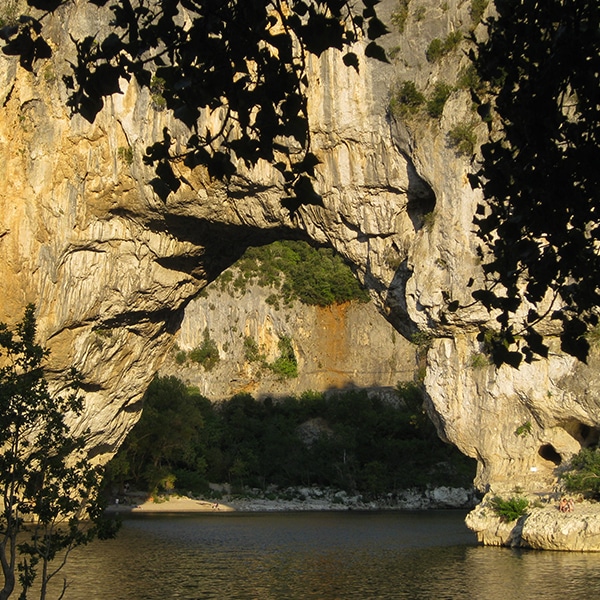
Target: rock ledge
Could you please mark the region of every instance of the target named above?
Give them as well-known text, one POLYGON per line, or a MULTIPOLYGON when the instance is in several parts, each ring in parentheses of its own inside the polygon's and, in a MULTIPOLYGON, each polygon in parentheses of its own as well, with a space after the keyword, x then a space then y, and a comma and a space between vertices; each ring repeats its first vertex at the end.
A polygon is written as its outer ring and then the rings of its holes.
POLYGON ((478 540, 485 545, 519 547, 546 550, 600 552, 600 503, 584 502, 576 502, 574 511, 570 513, 560 513, 557 501, 547 506, 533 508, 518 520, 510 523, 503 523, 485 500, 466 517, 466 523, 469 528, 476 532, 478 540))

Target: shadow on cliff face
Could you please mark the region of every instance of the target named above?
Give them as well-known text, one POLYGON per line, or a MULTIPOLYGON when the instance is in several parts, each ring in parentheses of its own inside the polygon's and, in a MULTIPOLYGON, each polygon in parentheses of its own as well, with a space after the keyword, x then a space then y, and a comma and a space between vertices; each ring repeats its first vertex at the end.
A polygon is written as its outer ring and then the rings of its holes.
POLYGON ((422 178, 418 174, 412 162, 405 156, 407 160, 407 172, 409 183, 407 194, 408 199, 407 212, 412 222, 415 231, 418 231, 427 224, 427 215, 431 214, 435 208, 436 202, 435 194, 431 186, 422 178))
POLYGON ((188 168, 203 164, 213 178, 226 179, 236 172, 238 162, 249 167, 264 159, 281 172, 285 194, 282 203, 293 214, 301 204, 323 204, 313 186, 314 168, 320 161, 312 151, 308 107, 308 55, 319 57, 328 49, 338 49, 347 68, 359 69, 359 58, 354 50, 359 39, 367 40, 364 56, 387 62, 385 51, 375 40, 389 32, 375 12, 379 0, 345 1, 327 0, 311 3, 260 2, 209 0, 171 0, 167 2, 140 2, 97 0, 75 3, 64 0, 27 0, 30 15, 22 15, 0 32, 4 54, 18 56, 23 67, 32 72, 36 60, 51 57, 52 48, 44 38, 43 24, 52 16, 65 23, 79 19, 79 26, 87 23, 87 31, 68 32, 75 51, 68 73, 61 78, 68 95, 67 106, 92 124, 110 96, 122 93, 121 82, 135 80, 139 87, 148 90, 153 108, 158 112, 168 110, 186 136, 178 136, 181 147, 174 151, 170 129, 163 129, 163 139, 148 147, 144 161, 155 168, 156 176, 150 183, 163 201, 183 183, 172 167, 173 159, 183 160, 188 168))
POLYGON ((167 232, 178 240, 192 243, 196 248, 196 252, 183 256, 158 257, 157 262, 166 268, 184 272, 209 283, 215 279, 226 269, 240 259, 248 247, 268 245, 277 240, 298 240, 311 241, 302 232, 284 227, 265 229, 243 225, 228 224, 194 216, 166 214, 162 220, 154 220, 147 224, 149 229, 158 233, 167 232))
MULTIPOLYGON (((392 129, 392 134, 398 150, 405 159, 408 181, 406 210, 414 229, 415 234, 424 228, 430 226, 431 218, 437 202, 435 192, 429 183, 419 175, 409 154, 408 130, 400 122, 394 122, 392 129)), ((385 315, 393 326, 408 339, 417 331, 416 324, 409 318, 406 301, 406 285, 413 273, 406 256, 406 250, 395 247, 396 255, 402 259, 397 265, 394 276, 386 290, 375 281, 369 282, 369 287, 376 289, 385 300, 385 315)))

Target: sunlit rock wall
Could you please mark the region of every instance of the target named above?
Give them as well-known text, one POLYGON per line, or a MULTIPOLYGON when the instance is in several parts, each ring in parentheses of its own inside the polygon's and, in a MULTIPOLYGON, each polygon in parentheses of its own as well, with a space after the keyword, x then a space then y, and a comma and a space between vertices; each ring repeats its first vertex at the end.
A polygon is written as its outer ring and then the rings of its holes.
POLYGON ((161 369, 161 374, 174 375, 199 389, 202 394, 216 400, 230 397, 238 393, 249 393, 256 397, 298 395, 306 391, 331 391, 376 388, 379 393, 392 394, 398 383, 414 380, 417 368, 415 346, 398 333, 371 303, 350 302, 326 307, 311 306, 295 301, 290 304, 269 301, 274 289, 252 285, 241 293, 236 293, 232 286, 219 286, 219 279, 187 306, 180 330, 175 336, 177 347, 168 356, 161 369), (297 364, 297 376, 286 378, 269 368, 281 356, 280 341, 285 338, 290 342, 297 364), (189 359, 189 353, 203 344, 206 336, 214 343, 219 355, 218 363, 208 368, 189 359), (251 340, 260 358, 247 352, 246 339, 251 340), (183 363, 181 351, 188 355, 183 363))
MULTIPOLYGON (((581 446, 597 442, 600 419, 597 372, 557 353, 518 371, 482 366, 472 357, 482 352, 474 333, 491 318, 470 296, 482 279, 472 221, 478 197, 466 180, 476 157, 458 155, 448 142, 448 130, 473 115, 468 91, 453 91, 440 118, 391 119, 387 111, 391 87, 396 80, 414 80, 427 95, 440 79, 453 83, 468 59, 460 49, 432 65, 424 53, 432 38, 471 29, 470 1, 451 0, 441 4, 430 0, 411 4, 403 35, 394 32, 384 41, 397 57, 388 65, 362 60, 360 74, 344 66, 335 51, 310 62, 310 99, 314 152, 321 160, 315 181, 325 206, 306 206, 293 217, 279 203, 283 194, 279 173, 266 163, 241 172, 227 184, 211 180, 203 168, 174 167, 187 183, 163 202, 148 183, 155 174, 142 161, 145 148, 161 137, 165 125, 184 135, 166 111, 155 111, 148 90, 139 90, 134 81, 121 81, 121 92, 109 98, 93 124, 68 112, 63 76, 68 75, 74 51, 71 37, 110 32, 106 12, 85 1, 69 2, 42 23, 54 56, 36 62, 33 74, 21 68, 16 58, 0 55, 0 226, 1 320, 15 324, 28 301, 36 303, 40 336, 51 350, 51 366, 57 377, 66 366, 75 365, 85 378, 85 416, 78 426, 91 428, 90 449, 101 459, 108 458, 138 418, 144 391, 170 351, 187 304, 249 245, 286 237, 310 239, 337 249, 369 288, 376 306, 401 335, 408 337, 420 330, 428 365, 425 381, 429 408, 441 434, 479 461, 479 487, 549 486, 566 459, 581 446), (462 308, 449 313, 448 302, 457 302, 462 308)), ((386 0, 378 7, 386 23, 397 6, 395 0, 386 0)))

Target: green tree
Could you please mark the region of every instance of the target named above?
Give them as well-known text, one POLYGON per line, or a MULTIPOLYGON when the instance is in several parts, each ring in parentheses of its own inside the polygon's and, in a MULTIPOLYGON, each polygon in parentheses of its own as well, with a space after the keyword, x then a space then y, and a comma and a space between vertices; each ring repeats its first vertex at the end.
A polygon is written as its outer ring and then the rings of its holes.
POLYGON ((203 340, 200 346, 197 347, 190 351, 188 356, 191 361, 201 364, 207 372, 208 371, 212 370, 220 360, 220 355, 215 341, 210 338, 210 334, 208 328, 205 328, 203 335, 203 340))
POLYGON ((578 454, 573 457, 569 466, 562 476, 565 486, 568 491, 584 494, 594 499, 600 499, 600 449, 596 448, 583 448, 578 454))
MULTIPOLYGON (((65 395, 52 393, 45 378, 44 363, 48 351, 35 342, 36 326, 33 305, 28 305, 22 321, 11 331, 5 323, 0 323, 0 489, 3 504, 0 516, 0 561, 4 578, 0 599, 6 600, 13 592, 18 578, 22 591, 20 598, 24 599, 39 575, 40 599, 46 598, 48 583, 61 571, 72 548, 87 543, 97 536, 104 537, 109 531, 103 527, 101 508, 97 500, 102 469, 91 465, 85 452, 85 436, 75 436, 66 422, 66 416, 77 417, 83 410, 82 399, 76 394, 77 379, 73 373, 63 388, 65 395)), ((67 586, 64 580, 63 593, 67 586)))
POLYGON ((403 487, 424 486, 433 482, 439 485, 469 485, 474 475, 474 462, 460 454, 457 449, 439 439, 432 424, 422 410, 422 391, 415 385, 398 386, 401 402, 389 402, 360 390, 330 396, 308 391, 298 398, 256 400, 249 394, 239 394, 226 401, 213 404, 185 387, 181 381, 174 378, 162 378, 148 389, 145 412, 151 406, 148 417, 142 417, 109 467, 123 471, 122 456, 128 457, 135 466, 126 474, 131 481, 152 487, 156 480, 146 477, 153 473, 175 480, 175 488, 182 491, 207 491, 207 481, 220 482, 228 481, 238 487, 249 486, 264 488, 269 485, 286 486, 319 484, 376 495, 403 487), (184 412, 184 427, 170 411, 176 411, 180 400, 201 413, 203 423, 192 428, 193 416, 184 412), (142 455, 142 443, 149 451, 142 455), (162 417, 156 411, 167 411, 162 417), (307 437, 307 424, 312 433, 307 437))
POLYGON ((453 90, 451 86, 444 82, 437 82, 434 88, 434 90, 430 98, 427 102, 426 108, 429 116, 433 118, 441 118, 445 104, 453 90))
MULTIPOLYGON (((276 288, 285 302, 296 300, 309 305, 327 306, 351 301, 368 302, 370 298, 350 269, 339 255, 329 248, 315 248, 303 241, 291 240, 280 240, 268 245, 248 248, 236 265, 241 272, 239 277, 233 282, 234 288, 244 292, 248 281, 255 280, 262 287, 270 286, 276 288)), ((232 280, 230 274, 222 283, 223 287, 232 280)))
POLYGON ((151 383, 144 397, 142 416, 129 434, 125 443, 107 467, 110 478, 107 484, 116 483, 121 485, 121 479, 130 479, 147 487, 148 491, 155 492, 171 480, 177 467, 198 467, 197 454, 204 422, 201 405, 203 400, 199 395, 190 393, 184 383, 175 377, 156 377, 151 383))
POLYGON ((424 95, 417 89, 416 84, 412 81, 403 81, 396 84, 390 100, 390 109, 393 114, 401 117, 405 117, 410 115, 416 113, 425 101, 424 95))
POLYGON ((479 96, 479 112, 489 126, 489 141, 481 147, 483 163, 472 183, 482 189, 486 201, 479 207, 476 222, 483 245, 482 255, 489 285, 472 296, 497 313, 500 335, 493 349, 494 362, 518 366, 523 358, 527 361, 549 354, 538 325, 549 316, 556 321, 561 332, 562 350, 586 361, 590 345, 585 334, 598 324, 600 255, 598 251, 600 200, 600 104, 597 97, 600 86, 600 4, 595 0, 496 0, 496 16, 487 20, 488 35, 470 55, 488 92, 479 96), (518 310, 526 315, 521 322, 514 318, 518 310), (550 298, 555 302, 549 310, 545 299, 550 298))
POLYGON ((282 336, 278 342, 278 347, 281 355, 272 363, 268 365, 270 369, 282 379, 294 378, 298 376, 298 365, 292 344, 292 340, 287 336, 282 336))

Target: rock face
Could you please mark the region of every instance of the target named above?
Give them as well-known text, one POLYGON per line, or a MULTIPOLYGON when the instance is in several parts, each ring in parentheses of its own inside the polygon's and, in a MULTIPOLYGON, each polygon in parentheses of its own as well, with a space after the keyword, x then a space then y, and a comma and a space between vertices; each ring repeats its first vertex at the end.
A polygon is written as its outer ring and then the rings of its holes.
POLYGON ((290 306, 276 306, 266 301, 273 290, 253 285, 239 295, 212 284, 203 294, 188 305, 179 331, 175 337, 178 350, 188 353, 202 344, 205 335, 216 344, 220 360, 210 370, 188 359, 184 364, 178 364, 175 351, 170 353, 161 369, 162 374, 172 374, 197 387, 202 394, 212 399, 228 398, 237 393, 249 393, 256 397, 299 394, 307 390, 335 390, 359 388, 378 388, 380 392, 393 389, 400 381, 413 381, 416 365, 414 345, 397 333, 371 303, 354 302, 323 307, 305 305, 297 301, 290 306), (279 341, 284 338, 290 340, 298 365, 298 377, 282 378, 264 365, 273 363, 280 355, 279 341), (261 359, 249 355, 245 340, 251 340, 261 359))
MULTIPOLYGON (((187 184, 163 202, 148 183, 155 174, 142 161, 144 151, 171 122, 168 111, 155 111, 148 92, 125 80, 91 124, 66 110, 67 92, 63 84, 74 49, 71 39, 111 31, 105 12, 90 2, 69 2, 44 21, 44 35, 54 51, 51 58, 37 60, 33 74, 20 67, 15 57, 0 55, 0 226, 1 320, 12 324, 21 317, 26 302, 36 303, 40 336, 51 351, 51 366, 57 377, 65 367, 75 365, 86 379, 86 410, 80 428, 91 428, 90 449, 101 461, 109 458, 138 417, 145 388, 170 351, 186 307, 207 283, 234 262, 248 245, 286 237, 310 239, 335 248, 352 266, 357 276, 370 289, 377 309, 405 337, 420 330, 428 340, 426 385, 429 409, 442 435, 480 462, 476 484, 482 489, 550 488, 560 467, 582 446, 597 442, 600 429, 598 350, 587 367, 557 352, 519 370, 481 365, 475 331, 492 320, 469 296, 482 279, 472 221, 478 197, 467 182, 472 157, 459 155, 448 143, 448 130, 473 116, 468 92, 453 90, 439 118, 390 119, 387 109, 392 82, 412 80, 428 95, 439 80, 454 83, 467 58, 459 51, 430 64, 424 52, 432 39, 472 27, 469 1, 451 0, 442 4, 429 0, 410 7, 403 34, 393 33, 385 42, 397 57, 390 66, 363 61, 360 74, 345 66, 334 51, 310 62, 310 107, 313 149, 319 160, 315 186, 325 206, 303 206, 293 218, 281 205, 282 187, 279 172, 267 163, 243 170, 227 184, 211 179, 204 169, 174 165, 187 184), (449 299, 466 308, 447 312, 449 299)), ((397 2, 386 0, 379 6, 382 19, 389 23, 397 2)), ((380 349, 371 341, 374 356, 380 349)))
POLYGON ((485 500, 467 516, 467 525, 477 533, 479 541, 486 545, 520 547, 542 550, 558 550, 599 552, 600 548, 600 507, 596 504, 584 503, 576 503, 574 511, 569 513, 559 513, 557 502, 552 502, 548 505, 530 509, 526 514, 517 520, 507 523, 500 520, 485 500))

